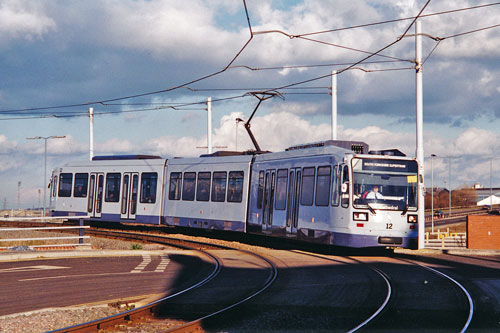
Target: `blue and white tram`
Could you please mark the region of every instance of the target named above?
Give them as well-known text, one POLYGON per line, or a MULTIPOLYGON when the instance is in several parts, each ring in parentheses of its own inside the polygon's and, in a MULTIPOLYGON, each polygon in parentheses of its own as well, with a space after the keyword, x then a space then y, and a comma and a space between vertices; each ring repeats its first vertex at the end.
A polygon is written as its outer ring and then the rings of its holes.
POLYGON ((378 155, 367 154, 368 145, 357 143, 328 141, 314 144, 292 147, 283 152, 258 154, 221 152, 196 158, 176 158, 168 160, 157 157, 143 156, 99 157, 83 163, 70 163, 52 172, 51 211, 52 216, 75 216, 90 215, 92 220, 116 222, 153 224, 254 233, 348 247, 397 247, 416 248, 418 235, 417 218, 418 167, 415 159, 402 156, 378 155), (354 151, 344 146, 354 147, 354 151))
POLYGON ((90 215, 92 220, 98 220, 116 222, 130 222, 148 224, 159 224, 161 213, 162 189, 166 160, 156 156, 138 155, 123 155, 121 156, 96 156, 92 161, 72 162, 53 170, 51 180, 50 212, 52 216, 83 216, 90 215))
POLYGON ((164 223, 168 225, 198 228, 245 232, 247 212, 249 178, 253 155, 240 155, 226 156, 220 152, 221 156, 202 156, 198 158, 178 158, 167 161, 167 182, 164 187, 163 218, 164 223))
POLYGON ((255 157, 252 168, 249 208, 247 227, 248 232, 260 233, 348 247, 374 247, 381 246, 416 247, 418 234, 417 225, 417 164, 414 159, 403 157, 357 154, 352 151, 333 146, 334 142, 327 142, 316 145, 299 147, 283 152, 260 155, 255 157), (374 187, 380 187, 380 192, 376 199, 366 198, 367 193, 374 187))

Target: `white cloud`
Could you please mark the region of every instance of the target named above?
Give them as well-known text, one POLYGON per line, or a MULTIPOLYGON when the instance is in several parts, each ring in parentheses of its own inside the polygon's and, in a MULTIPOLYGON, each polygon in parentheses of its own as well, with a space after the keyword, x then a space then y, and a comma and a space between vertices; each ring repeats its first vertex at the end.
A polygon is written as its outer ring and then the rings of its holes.
POLYGON ((11 152, 16 149, 17 145, 17 142, 8 140, 7 136, 0 134, 0 153, 6 153, 11 152))
POLYGON ((0 41, 6 41, 17 38, 22 38, 30 40, 36 37, 40 37, 50 31, 55 29, 56 25, 55 21, 44 13, 43 5, 37 2, 18 0, 5 0, 0 3, 0 41))
POLYGON ((128 140, 113 138, 103 143, 95 144, 94 153, 96 155, 115 154, 119 154, 121 153, 126 154, 130 154, 137 151, 141 152, 143 149, 133 144, 128 140))

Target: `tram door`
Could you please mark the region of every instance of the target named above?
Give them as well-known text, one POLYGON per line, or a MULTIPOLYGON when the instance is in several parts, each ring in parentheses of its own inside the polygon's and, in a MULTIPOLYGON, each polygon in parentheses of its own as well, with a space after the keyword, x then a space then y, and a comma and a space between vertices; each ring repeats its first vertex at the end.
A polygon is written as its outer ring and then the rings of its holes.
POLYGON ((302 172, 300 168, 295 168, 289 170, 288 193, 287 207, 286 220, 286 228, 287 234, 291 234, 296 235, 298 227, 299 205, 301 189, 301 180, 302 172))
POLYGON ((100 218, 102 213, 102 201, 103 197, 104 177, 104 173, 90 173, 89 190, 89 194, 88 199, 87 212, 91 217, 95 217, 100 218))
POLYGON ((262 221, 262 231, 272 231, 272 224, 274 207, 275 185, 275 170, 267 170, 265 174, 264 197, 262 216, 263 216, 262 221))
POLYGON ((138 173, 124 173, 123 180, 120 202, 121 215, 121 219, 136 219, 137 206, 138 186, 138 173))

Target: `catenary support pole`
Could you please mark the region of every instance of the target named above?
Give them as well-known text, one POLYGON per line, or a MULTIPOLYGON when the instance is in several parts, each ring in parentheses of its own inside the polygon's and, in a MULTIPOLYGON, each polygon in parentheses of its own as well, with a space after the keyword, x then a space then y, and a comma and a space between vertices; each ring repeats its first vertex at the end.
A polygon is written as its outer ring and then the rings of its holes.
POLYGON ((211 97, 208 97, 207 102, 207 148, 208 154, 212 154, 212 105, 212 101, 211 97))
POLYGON ((94 156, 94 111, 92 107, 90 107, 89 110, 90 127, 89 142, 89 156, 90 160, 92 160, 94 156))
POLYGON ((425 248, 425 199, 424 194, 425 190, 424 179, 424 160, 423 137, 423 85, 422 50, 421 21, 416 21, 415 53, 416 57, 415 61, 416 65, 416 155, 419 166, 418 175, 418 185, 419 189, 418 194, 418 231, 419 235, 418 240, 418 248, 425 248))
POLYGON ((332 107, 331 126, 331 139, 333 140, 337 140, 337 71, 333 70, 332 73, 331 80, 332 88, 331 92, 332 98, 332 107))

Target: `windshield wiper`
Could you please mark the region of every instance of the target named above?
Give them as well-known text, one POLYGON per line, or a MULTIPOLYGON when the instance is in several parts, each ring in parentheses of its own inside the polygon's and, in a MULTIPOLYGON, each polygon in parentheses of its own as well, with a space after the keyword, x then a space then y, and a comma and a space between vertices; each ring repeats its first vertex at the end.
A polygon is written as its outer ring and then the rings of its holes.
POLYGON ((401 214, 401 216, 403 216, 407 213, 408 209, 408 207, 406 204, 401 214))
POLYGON ((368 208, 372 214, 376 215, 376 213, 375 209, 373 209, 370 205, 370 203, 367 203, 368 208))

